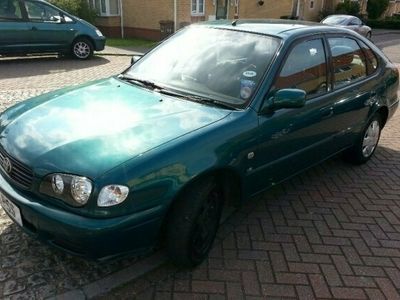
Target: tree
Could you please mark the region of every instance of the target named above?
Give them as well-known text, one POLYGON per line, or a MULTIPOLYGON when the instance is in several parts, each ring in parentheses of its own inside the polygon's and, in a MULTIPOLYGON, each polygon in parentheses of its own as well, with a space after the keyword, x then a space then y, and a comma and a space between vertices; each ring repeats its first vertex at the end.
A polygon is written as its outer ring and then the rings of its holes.
MULTIPOLYGON (((358 2, 353 1, 349 0, 345 0, 344 2, 338 4, 335 12, 339 14, 343 14, 356 15, 354 16, 359 15, 360 11, 360 6, 358 2)), ((378 0, 376 1, 381 1, 379 0, 378 0)))
POLYGON ((95 19, 96 15, 96 12, 92 9, 90 7, 87 0, 49 0, 49 2, 64 10, 69 13, 87 21, 91 23, 93 23, 95 19))
POLYGON ((389 0, 369 0, 367 6, 368 17, 371 19, 376 19, 380 17, 386 10, 389 4, 389 0))

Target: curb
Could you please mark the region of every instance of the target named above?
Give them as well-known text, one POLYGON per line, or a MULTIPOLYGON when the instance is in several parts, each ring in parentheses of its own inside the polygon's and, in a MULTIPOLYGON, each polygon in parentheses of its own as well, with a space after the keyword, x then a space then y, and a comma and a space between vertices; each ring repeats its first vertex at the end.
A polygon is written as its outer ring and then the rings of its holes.
POLYGON ((400 30, 398 31, 390 31, 377 33, 373 31, 372 34, 372 36, 378 36, 385 35, 396 34, 400 34, 400 30))
POLYGON ((47 298, 47 299, 58 300, 84 300, 93 298, 105 294, 115 288, 134 280, 147 273, 159 267, 166 262, 166 257, 163 251, 159 251, 139 261, 138 262, 126 268, 111 274, 105 277, 76 289, 62 294, 47 298))
POLYGON ((100 56, 128 56, 130 57, 135 55, 136 54, 138 53, 126 54, 128 53, 104 53, 98 52, 96 53, 95 54, 95 55, 100 56))

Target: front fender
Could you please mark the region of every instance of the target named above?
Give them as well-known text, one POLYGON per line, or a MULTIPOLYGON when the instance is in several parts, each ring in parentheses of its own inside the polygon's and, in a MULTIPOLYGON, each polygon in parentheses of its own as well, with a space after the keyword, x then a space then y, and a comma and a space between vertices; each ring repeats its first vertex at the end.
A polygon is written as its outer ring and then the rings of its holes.
POLYGON ((255 142, 253 129, 257 128, 257 119, 253 113, 239 112, 230 115, 224 119, 166 144, 162 147, 152 150, 116 168, 96 179, 96 186, 102 186, 113 183, 126 184, 130 189, 129 198, 123 204, 105 209, 96 208, 95 215, 114 215, 129 214, 161 205, 165 213, 171 203, 185 186, 193 180, 209 172, 225 169, 230 169, 240 176, 245 173, 247 155, 246 149, 255 142))

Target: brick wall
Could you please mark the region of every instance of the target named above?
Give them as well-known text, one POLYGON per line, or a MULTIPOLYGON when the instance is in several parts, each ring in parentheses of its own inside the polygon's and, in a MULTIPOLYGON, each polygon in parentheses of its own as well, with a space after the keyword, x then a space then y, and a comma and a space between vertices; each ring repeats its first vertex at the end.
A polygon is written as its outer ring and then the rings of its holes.
POLYGON ((164 20, 173 20, 173 0, 123 0, 124 12, 124 19, 125 27, 139 28, 143 28, 157 30, 160 28, 159 21, 164 20))
MULTIPOLYGON (((239 6, 239 18, 279 18, 283 16, 291 15, 292 9, 292 0, 264 0, 264 4, 260 7, 257 0, 241 0, 239 6)), ((230 8, 230 17, 233 18, 234 11, 234 7, 232 5, 230 8)))

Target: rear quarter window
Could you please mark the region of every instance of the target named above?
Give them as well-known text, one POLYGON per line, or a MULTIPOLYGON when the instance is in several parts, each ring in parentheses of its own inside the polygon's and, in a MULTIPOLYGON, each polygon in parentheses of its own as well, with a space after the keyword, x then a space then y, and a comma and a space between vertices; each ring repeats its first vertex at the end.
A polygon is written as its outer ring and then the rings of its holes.
POLYGON ((360 41, 359 42, 359 43, 361 47, 362 48, 366 58, 367 67, 367 71, 368 75, 375 73, 376 69, 377 71, 379 62, 377 56, 371 48, 367 46, 364 42, 360 41))

